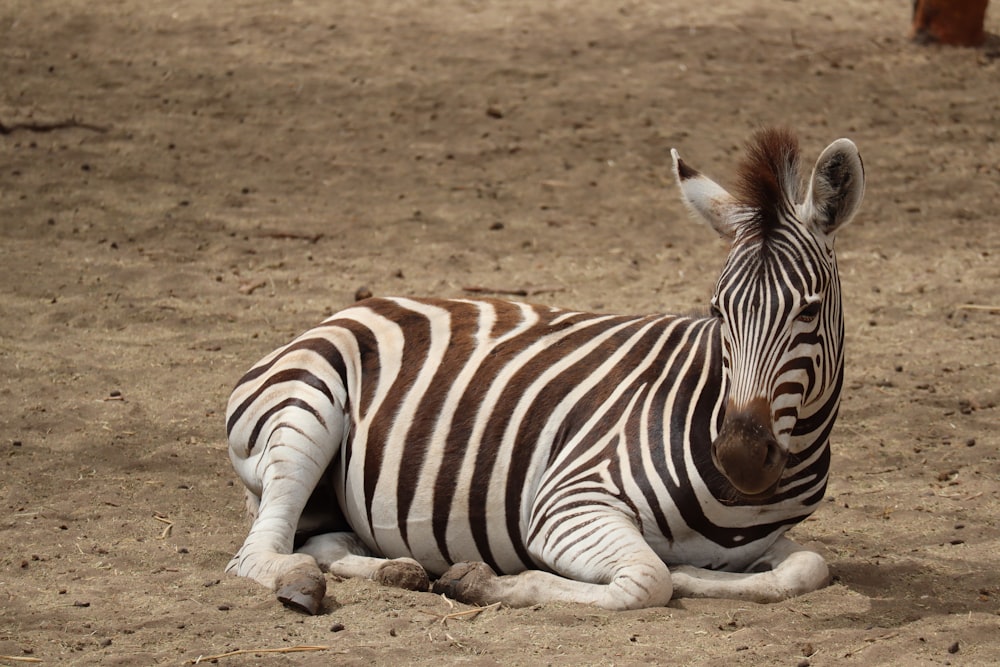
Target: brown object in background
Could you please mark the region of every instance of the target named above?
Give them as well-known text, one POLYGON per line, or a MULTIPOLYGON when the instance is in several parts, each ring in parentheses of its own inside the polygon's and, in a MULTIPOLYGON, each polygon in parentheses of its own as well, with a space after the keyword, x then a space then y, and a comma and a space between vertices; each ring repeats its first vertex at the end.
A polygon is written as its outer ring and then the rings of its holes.
POLYGON ((920 43, 938 43, 957 46, 979 46, 985 41, 985 34, 983 27, 988 0, 914 0, 911 38, 920 43))

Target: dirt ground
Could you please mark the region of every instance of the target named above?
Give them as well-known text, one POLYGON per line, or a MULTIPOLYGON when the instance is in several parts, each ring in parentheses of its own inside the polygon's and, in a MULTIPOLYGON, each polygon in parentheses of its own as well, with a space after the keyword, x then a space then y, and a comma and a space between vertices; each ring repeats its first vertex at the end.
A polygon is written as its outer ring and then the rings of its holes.
MULTIPOLYGON (((988 664, 1000 661, 1000 223, 1000 49, 921 48, 906 41, 910 4, 902 0, 655 2, 632 0, 269 1, 5 0, 0 10, 0 593, 0 664, 174 665, 242 649, 217 664, 727 665, 988 664), (683 211, 669 173, 669 148, 722 183, 731 183, 743 141, 762 123, 797 128, 809 164, 833 138, 852 137, 865 159, 869 184, 861 215, 838 241, 847 324, 847 391, 836 431, 829 502, 791 535, 826 554, 835 577, 831 587, 778 605, 679 599, 666 608, 622 613, 558 604, 457 615, 442 597, 331 580, 327 614, 309 618, 284 609, 258 585, 222 573, 246 533, 241 494, 227 457, 222 413, 233 382, 259 357, 353 300, 360 287, 379 295, 460 296, 477 287, 568 307, 618 312, 686 311, 706 305, 727 248, 683 211), (264 653, 301 645, 326 648, 300 653, 264 653)), ((993 6, 987 28, 1000 32, 1000 8, 993 6)))

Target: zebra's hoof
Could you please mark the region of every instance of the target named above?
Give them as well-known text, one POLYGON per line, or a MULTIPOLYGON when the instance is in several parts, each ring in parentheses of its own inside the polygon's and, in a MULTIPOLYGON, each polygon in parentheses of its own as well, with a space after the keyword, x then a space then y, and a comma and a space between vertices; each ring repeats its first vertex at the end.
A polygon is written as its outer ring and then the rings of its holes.
POLYGON ((423 567, 416 562, 408 559, 396 559, 385 562, 374 575, 374 580, 378 583, 407 590, 426 592, 430 586, 429 578, 423 567))
POLYGON ((321 611, 323 598, 326 592, 326 579, 319 570, 296 568, 279 578, 276 590, 276 598, 286 607, 311 615, 316 615, 321 611))
POLYGON ((487 565, 481 562, 462 562, 454 565, 447 571, 434 583, 433 592, 467 604, 488 604, 494 601, 488 597, 492 582, 497 578, 496 573, 487 565))

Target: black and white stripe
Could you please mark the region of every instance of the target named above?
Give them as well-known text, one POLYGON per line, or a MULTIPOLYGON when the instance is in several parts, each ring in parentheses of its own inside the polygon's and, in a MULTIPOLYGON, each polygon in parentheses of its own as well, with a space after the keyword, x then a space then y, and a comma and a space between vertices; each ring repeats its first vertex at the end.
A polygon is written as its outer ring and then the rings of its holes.
POLYGON ((551 599, 577 600, 614 608, 662 604, 674 593, 775 599, 822 584, 826 565, 780 536, 814 510, 825 490, 829 466, 829 437, 837 412, 843 373, 843 324, 832 234, 854 214, 864 182, 857 150, 844 139, 831 145, 819 160, 805 201, 798 202, 797 147, 788 133, 771 131, 759 134, 742 169, 739 196, 735 198, 675 157, 675 171, 689 204, 734 243, 707 317, 597 315, 500 300, 370 299, 349 307, 260 361, 237 384, 226 412, 231 458, 248 491, 254 526, 229 569, 279 590, 282 601, 315 613, 323 593, 315 562, 340 574, 378 576, 388 562, 442 576, 436 589, 470 601, 524 604, 551 599), (709 571, 746 572, 764 564, 774 572, 726 578, 709 571), (452 568, 462 562, 485 562, 500 578, 479 566, 452 568))

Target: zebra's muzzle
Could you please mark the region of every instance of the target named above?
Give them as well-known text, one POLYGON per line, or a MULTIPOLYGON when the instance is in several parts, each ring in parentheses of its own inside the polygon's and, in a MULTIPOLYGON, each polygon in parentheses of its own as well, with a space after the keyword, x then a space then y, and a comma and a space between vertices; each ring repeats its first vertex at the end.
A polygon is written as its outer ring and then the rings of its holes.
POLYGON ((727 410, 720 433, 712 445, 712 458, 715 465, 740 495, 748 499, 761 499, 771 496, 777 487, 788 458, 788 453, 777 442, 772 430, 770 408, 766 401, 757 398, 741 410, 731 405, 727 410))

